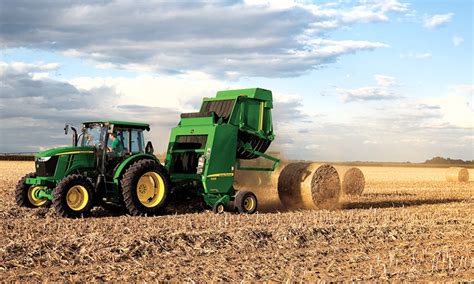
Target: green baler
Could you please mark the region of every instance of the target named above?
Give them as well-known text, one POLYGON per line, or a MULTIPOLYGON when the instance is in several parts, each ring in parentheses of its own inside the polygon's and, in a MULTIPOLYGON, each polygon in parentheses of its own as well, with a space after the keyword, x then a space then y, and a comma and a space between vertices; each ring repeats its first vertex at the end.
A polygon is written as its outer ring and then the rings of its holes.
POLYGON ((177 127, 172 129, 169 142, 165 166, 176 189, 193 190, 197 189, 199 194, 203 196, 205 203, 211 207, 215 213, 223 212, 225 208, 232 208, 231 203, 242 213, 254 213, 257 208, 257 198, 252 192, 235 191, 233 187, 235 170, 273 171, 279 162, 277 158, 264 154, 274 139, 271 110, 273 106, 271 91, 258 88, 253 89, 246 89, 219 91, 215 98, 204 98, 199 112, 181 114, 181 119, 177 127), (240 166, 240 159, 254 159, 260 157, 273 161, 272 167, 267 168, 246 168, 240 166))

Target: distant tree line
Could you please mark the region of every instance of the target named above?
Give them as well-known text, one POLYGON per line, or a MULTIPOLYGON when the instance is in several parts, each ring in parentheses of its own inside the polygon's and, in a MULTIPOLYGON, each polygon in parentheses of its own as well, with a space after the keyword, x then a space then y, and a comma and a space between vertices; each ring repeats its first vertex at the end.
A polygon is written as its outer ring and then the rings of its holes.
POLYGON ((9 161, 34 161, 34 154, 32 153, 0 153, 0 160, 9 161))
POLYGON ((426 161, 423 163, 428 164, 463 164, 470 165, 474 164, 474 160, 470 160, 465 161, 461 159, 452 159, 438 156, 426 161))

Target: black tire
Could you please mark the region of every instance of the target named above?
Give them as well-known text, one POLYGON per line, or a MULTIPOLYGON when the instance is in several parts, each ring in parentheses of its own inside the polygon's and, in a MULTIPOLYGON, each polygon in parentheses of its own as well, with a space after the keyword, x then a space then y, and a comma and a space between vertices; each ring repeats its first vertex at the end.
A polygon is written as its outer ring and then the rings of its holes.
POLYGON ((225 206, 222 202, 218 202, 214 204, 212 208, 212 211, 217 214, 221 214, 225 212, 225 206))
POLYGON ((143 159, 132 164, 125 172, 121 180, 122 192, 125 205, 130 215, 136 216, 151 215, 155 215, 160 213, 167 203, 170 192, 171 182, 168 174, 166 170, 162 165, 155 161, 150 159, 143 159), (156 173, 162 180, 164 186, 161 199, 158 196, 157 204, 150 204, 150 207, 146 206, 139 200, 138 185, 140 178, 150 172, 156 173))
POLYGON ((91 181, 85 176, 78 174, 72 174, 62 179, 55 188, 53 192, 53 206, 55 209, 57 214, 62 217, 73 218, 85 217, 89 215, 91 210, 95 203, 94 187, 91 181), (68 194, 71 190, 78 191, 85 200, 81 201, 75 209, 70 200, 68 203, 68 194), (79 192, 77 188, 81 189, 79 192))
POLYGON ((44 203, 38 206, 38 205, 33 204, 28 196, 30 187, 32 186, 25 183, 26 178, 32 178, 36 177, 36 173, 33 172, 26 175, 19 180, 16 186, 15 193, 15 199, 18 206, 23 207, 32 208, 45 207, 49 207, 51 206, 51 202, 52 201, 48 200, 44 203))
POLYGON ((236 206, 239 213, 246 214, 252 214, 256 212, 258 206, 258 202, 256 196, 252 192, 242 191, 238 191, 235 197, 235 206, 236 206))

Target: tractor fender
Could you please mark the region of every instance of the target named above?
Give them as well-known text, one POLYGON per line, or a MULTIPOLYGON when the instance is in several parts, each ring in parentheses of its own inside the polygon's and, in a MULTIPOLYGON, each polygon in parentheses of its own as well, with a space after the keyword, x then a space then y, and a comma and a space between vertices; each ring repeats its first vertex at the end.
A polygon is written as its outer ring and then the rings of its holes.
POLYGON ((150 159, 154 160, 159 163, 160 163, 159 159, 155 156, 150 154, 137 154, 128 158, 121 163, 118 167, 114 174, 113 178, 113 182, 117 185, 119 185, 120 181, 119 180, 120 176, 124 173, 127 167, 133 163, 139 160, 146 159, 150 159))

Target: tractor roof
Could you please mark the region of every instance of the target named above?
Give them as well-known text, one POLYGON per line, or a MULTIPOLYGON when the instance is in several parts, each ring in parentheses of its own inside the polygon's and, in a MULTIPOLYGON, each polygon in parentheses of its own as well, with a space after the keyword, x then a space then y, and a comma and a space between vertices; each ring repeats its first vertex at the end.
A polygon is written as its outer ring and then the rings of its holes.
POLYGON ((105 124, 103 125, 108 125, 113 124, 114 126, 125 127, 136 128, 149 130, 150 128, 149 124, 148 123, 138 122, 122 121, 112 120, 99 120, 95 121, 87 121, 82 123, 86 125, 88 124, 101 123, 105 124))
POLYGON ((252 88, 248 89, 242 89, 232 90, 218 91, 215 99, 212 100, 219 100, 235 99, 238 97, 243 95, 248 97, 265 101, 272 101, 272 92, 269 90, 258 88, 252 88))

